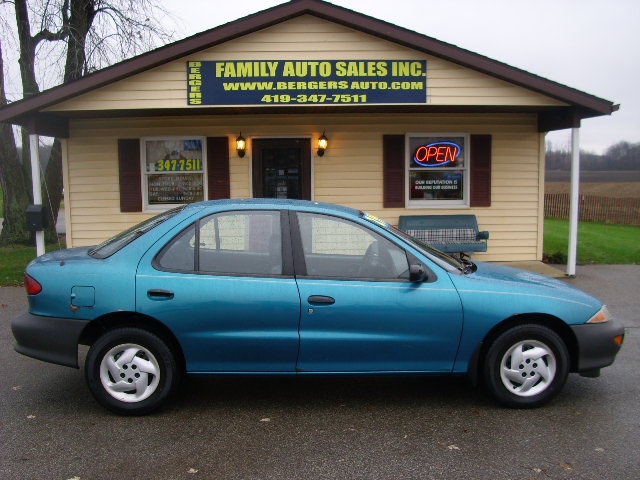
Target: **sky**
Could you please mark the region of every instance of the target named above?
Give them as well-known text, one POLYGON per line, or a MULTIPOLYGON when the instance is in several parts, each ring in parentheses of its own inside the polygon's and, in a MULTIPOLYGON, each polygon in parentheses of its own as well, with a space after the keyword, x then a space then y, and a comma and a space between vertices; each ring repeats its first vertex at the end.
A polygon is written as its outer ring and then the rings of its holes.
MULTIPOLYGON (((460 47, 618 104, 621 108, 612 115, 583 120, 580 131, 580 145, 582 150, 601 154, 610 146, 621 141, 640 143, 640 0, 350 0, 332 0, 331 3, 374 17, 460 47)), ((283 3, 285 0, 246 0, 235 2, 216 0, 157 0, 173 15, 167 21, 168 27, 176 29, 177 38, 183 38, 283 3)), ((556 148, 570 148, 570 130, 549 133, 547 140, 556 148)))

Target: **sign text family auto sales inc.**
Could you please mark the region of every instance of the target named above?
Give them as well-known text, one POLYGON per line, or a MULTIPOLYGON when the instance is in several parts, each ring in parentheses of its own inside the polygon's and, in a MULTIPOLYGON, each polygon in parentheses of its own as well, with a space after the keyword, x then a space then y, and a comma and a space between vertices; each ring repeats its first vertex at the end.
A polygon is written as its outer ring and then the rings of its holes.
POLYGON ((266 61, 187 61, 188 105, 299 105, 322 104, 426 104, 426 77, 427 67, 426 60, 319 60, 311 61, 272 60, 266 61))

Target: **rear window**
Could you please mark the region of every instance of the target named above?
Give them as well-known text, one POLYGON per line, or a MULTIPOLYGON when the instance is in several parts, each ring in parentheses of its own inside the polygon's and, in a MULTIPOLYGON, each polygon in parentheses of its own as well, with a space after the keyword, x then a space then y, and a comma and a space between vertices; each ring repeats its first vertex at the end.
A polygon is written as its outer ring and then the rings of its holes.
POLYGON ((107 240, 89 251, 89 255, 94 258, 101 259, 109 257, 123 248, 135 240, 164 222, 171 218, 185 208, 183 204, 182 206, 169 210, 142 222, 129 229, 126 230, 107 240))

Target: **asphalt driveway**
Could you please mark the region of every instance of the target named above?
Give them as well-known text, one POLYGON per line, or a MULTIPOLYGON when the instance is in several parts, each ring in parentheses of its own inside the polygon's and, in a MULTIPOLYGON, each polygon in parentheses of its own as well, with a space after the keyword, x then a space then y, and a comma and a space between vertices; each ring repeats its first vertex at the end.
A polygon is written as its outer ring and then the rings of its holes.
POLYGON ((447 379, 402 378, 193 378, 187 381, 179 398, 166 410, 152 416, 136 418, 117 417, 101 409, 91 398, 80 371, 41 362, 14 353, 9 319, 27 306, 22 288, 0 287, 0 478, 61 480, 110 479, 431 479, 636 479, 640 470, 640 417, 638 410, 640 388, 640 266, 578 266, 577 278, 565 280, 602 298, 627 327, 627 338, 615 364, 603 370, 601 378, 589 379, 571 375, 563 393, 549 406, 536 410, 521 411, 499 408, 479 390, 469 389, 463 381, 447 379))

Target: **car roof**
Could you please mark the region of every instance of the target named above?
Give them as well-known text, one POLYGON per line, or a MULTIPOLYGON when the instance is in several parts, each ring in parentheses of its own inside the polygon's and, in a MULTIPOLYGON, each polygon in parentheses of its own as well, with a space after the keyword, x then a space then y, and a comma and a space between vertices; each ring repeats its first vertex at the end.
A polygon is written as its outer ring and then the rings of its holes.
POLYGON ((334 213, 358 216, 360 211, 352 208, 340 205, 322 202, 304 200, 282 199, 256 198, 248 198, 246 199, 234 199, 212 200, 190 204, 185 207, 185 211, 192 209, 211 208, 215 210, 238 209, 249 209, 253 208, 260 209, 300 210, 313 211, 323 213, 334 213))

